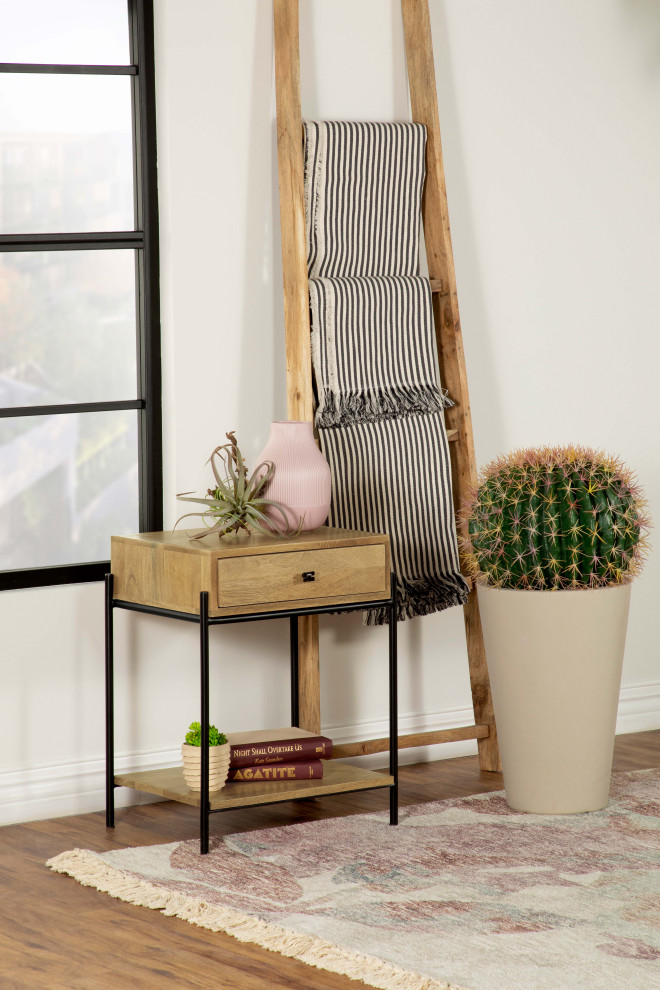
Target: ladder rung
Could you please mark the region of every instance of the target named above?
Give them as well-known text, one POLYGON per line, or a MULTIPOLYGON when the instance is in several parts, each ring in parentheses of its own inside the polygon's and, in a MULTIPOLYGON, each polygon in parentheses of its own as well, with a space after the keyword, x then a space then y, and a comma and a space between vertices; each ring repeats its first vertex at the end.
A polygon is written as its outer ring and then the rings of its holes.
POLYGON ((432 293, 439 294, 443 294, 443 283, 442 279, 436 279, 430 278, 429 280, 432 293))
MULTIPOLYGON (((398 748, 401 749, 474 739, 488 738, 490 734, 490 728, 486 723, 468 726, 445 729, 400 736, 398 738, 398 748)), ((389 747, 388 737, 334 746, 332 758, 344 759, 387 751, 389 747)))
POLYGON ((446 432, 448 441, 452 442, 456 442, 459 438, 457 429, 448 429, 446 432))

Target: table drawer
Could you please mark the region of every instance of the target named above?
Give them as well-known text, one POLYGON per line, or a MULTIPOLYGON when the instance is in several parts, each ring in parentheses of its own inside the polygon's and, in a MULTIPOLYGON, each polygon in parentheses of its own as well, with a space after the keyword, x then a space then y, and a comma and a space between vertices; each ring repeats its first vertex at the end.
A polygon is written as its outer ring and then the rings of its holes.
POLYGON ((382 544, 360 546, 230 557, 218 560, 218 608, 286 602, 312 601, 359 595, 388 598, 389 594, 389 574, 387 570, 386 547, 382 544))

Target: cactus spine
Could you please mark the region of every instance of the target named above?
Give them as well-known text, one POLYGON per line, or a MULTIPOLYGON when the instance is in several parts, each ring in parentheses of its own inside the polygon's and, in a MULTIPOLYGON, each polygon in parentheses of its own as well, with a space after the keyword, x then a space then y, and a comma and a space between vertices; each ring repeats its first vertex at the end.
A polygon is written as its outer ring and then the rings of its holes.
POLYGON ((649 525, 640 491, 631 474, 619 460, 584 447, 552 447, 521 450, 500 458, 484 469, 461 514, 462 531, 461 548, 469 571, 479 581, 495 587, 538 590, 595 588, 629 582, 641 568, 647 545, 645 535, 649 525))

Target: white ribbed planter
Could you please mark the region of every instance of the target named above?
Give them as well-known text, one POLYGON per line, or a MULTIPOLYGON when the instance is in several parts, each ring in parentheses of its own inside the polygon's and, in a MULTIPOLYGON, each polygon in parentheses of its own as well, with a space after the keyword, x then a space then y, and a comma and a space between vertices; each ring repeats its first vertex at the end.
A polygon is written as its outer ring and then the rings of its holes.
POLYGON ((607 805, 631 584, 592 590, 528 591, 477 587, 507 801, 515 811, 545 814, 565 814, 597 810, 607 805))
MULTIPOLYGON (((228 774, 230 758, 230 743, 217 746, 209 746, 209 788, 210 792, 219 790, 224 786, 228 774)), ((201 791, 201 747, 194 746, 184 743, 182 747, 183 769, 185 781, 190 790, 201 791)))

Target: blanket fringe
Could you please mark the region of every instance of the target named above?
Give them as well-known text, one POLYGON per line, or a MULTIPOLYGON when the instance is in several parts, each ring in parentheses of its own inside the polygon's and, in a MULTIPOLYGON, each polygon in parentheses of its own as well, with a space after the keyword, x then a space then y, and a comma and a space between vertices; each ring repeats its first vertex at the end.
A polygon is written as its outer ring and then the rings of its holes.
MULTIPOLYGON (((469 588, 458 574, 454 584, 437 578, 424 578, 412 581, 398 579, 396 588, 398 620, 402 621, 460 605, 464 605, 469 595, 469 588)), ((389 624, 388 608, 376 608, 365 611, 365 625, 371 626, 389 624)))
POLYGON ((225 932, 242 942, 250 942, 285 956, 294 958, 314 967, 343 975, 380 990, 465 990, 457 986, 402 969, 383 960, 345 949, 311 935, 296 933, 235 910, 210 904, 201 899, 180 893, 142 879, 135 874, 114 868, 93 851, 76 848, 49 859, 46 865, 56 872, 71 876, 83 885, 95 888, 125 902, 161 911, 167 916, 174 916, 206 929, 225 932))
POLYGON ((329 389, 320 393, 315 425, 320 428, 330 428, 340 426, 346 426, 415 414, 434 414, 454 405, 447 392, 434 384, 421 386, 403 386, 359 392, 337 394, 329 389))

